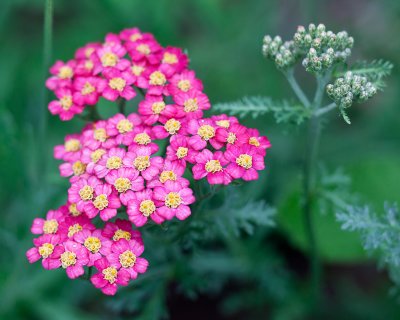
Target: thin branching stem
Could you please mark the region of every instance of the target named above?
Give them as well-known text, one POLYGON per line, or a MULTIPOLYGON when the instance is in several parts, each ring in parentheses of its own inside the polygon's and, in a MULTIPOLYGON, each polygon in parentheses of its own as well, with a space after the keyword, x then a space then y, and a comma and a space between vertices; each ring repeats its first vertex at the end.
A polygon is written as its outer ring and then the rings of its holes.
POLYGON ((307 108, 311 107, 310 106, 310 102, 309 100, 297 82, 294 76, 294 71, 295 70, 291 69, 284 73, 291 87, 298 98, 303 105, 307 108))
POLYGON ((334 102, 324 107, 318 109, 314 112, 314 116, 319 117, 337 108, 336 102, 335 104, 334 102))

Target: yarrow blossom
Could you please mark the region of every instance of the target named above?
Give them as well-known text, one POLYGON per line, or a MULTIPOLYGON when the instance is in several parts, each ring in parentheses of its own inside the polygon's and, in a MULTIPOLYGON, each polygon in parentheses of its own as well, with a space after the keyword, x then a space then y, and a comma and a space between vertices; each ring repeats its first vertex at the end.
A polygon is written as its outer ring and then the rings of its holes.
POLYGON ((85 269, 93 268, 98 271, 90 277, 90 281, 105 294, 114 296, 119 286, 125 286, 147 270, 148 261, 140 256, 145 251, 140 228, 147 224, 163 224, 172 219, 184 220, 192 214, 191 206, 196 200, 187 175, 192 176, 194 180, 206 179, 209 184, 229 185, 234 179, 253 180, 258 179, 258 171, 264 169, 264 158, 270 142, 255 129, 250 129, 240 124, 237 118, 226 115, 215 115, 204 119, 204 111, 210 109, 211 105, 201 82, 193 71, 188 69, 188 57, 181 49, 172 47, 163 48, 151 34, 133 28, 124 30, 119 34, 108 34, 103 43, 89 43, 75 52, 74 59, 67 62, 57 61, 50 69, 51 76, 45 85, 56 94, 57 99, 49 103, 49 110, 65 121, 83 113, 83 117, 92 119, 79 133, 66 136, 63 143, 54 148, 54 157, 62 162, 60 169, 61 176, 69 178, 68 201, 58 209, 49 211, 45 219, 35 218, 31 230, 38 237, 33 240, 34 246, 25 253, 30 263, 40 260, 45 269, 63 268, 71 279, 84 275, 85 269), (112 101, 118 101, 119 112, 108 119, 101 120, 97 114, 96 104, 103 98, 112 101), (138 103, 138 113, 125 113, 124 102, 137 98, 139 92, 143 97, 138 103), (122 220, 120 214, 128 215, 128 220, 122 220))

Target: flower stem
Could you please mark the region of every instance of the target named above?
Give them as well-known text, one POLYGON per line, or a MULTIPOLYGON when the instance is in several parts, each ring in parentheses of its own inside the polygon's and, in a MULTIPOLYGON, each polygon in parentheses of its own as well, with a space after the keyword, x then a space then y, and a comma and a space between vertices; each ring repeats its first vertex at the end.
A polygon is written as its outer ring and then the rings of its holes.
POLYGON ((295 70, 291 69, 284 73, 288 81, 294 92, 302 104, 307 108, 311 107, 310 106, 310 102, 309 100, 297 82, 294 76, 294 71, 295 70))
POLYGON ((125 115, 125 112, 126 100, 121 98, 118 101, 118 105, 119 113, 121 113, 121 114, 125 115))
POLYGON ((336 103, 332 103, 315 111, 314 115, 317 117, 319 117, 325 114, 326 113, 330 112, 332 110, 336 109, 337 106, 336 103))

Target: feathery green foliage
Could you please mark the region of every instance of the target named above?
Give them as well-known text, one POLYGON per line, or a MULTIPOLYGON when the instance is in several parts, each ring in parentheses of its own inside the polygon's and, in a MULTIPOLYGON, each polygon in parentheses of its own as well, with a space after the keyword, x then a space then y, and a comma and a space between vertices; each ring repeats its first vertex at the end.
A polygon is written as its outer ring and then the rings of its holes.
POLYGON ((291 123, 300 124, 311 116, 311 112, 300 104, 292 103, 284 100, 277 102, 268 97, 254 96, 256 97, 245 97, 237 101, 228 103, 219 103, 213 106, 216 111, 223 112, 242 117, 251 116, 254 118, 267 113, 273 113, 277 123, 291 123))

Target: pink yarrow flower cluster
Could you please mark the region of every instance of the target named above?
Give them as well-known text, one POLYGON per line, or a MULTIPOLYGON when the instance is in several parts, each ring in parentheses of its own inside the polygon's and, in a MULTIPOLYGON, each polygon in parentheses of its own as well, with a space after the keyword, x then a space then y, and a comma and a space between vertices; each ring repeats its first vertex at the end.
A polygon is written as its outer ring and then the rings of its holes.
POLYGON ((188 179, 183 177, 186 172, 195 180, 206 179, 209 184, 228 185, 237 178, 247 181, 258 179, 258 171, 263 170, 266 151, 270 146, 270 142, 255 129, 250 129, 240 124, 237 118, 225 115, 218 115, 205 118, 203 113, 211 107, 208 97, 203 91, 203 84, 188 67, 188 58, 179 48, 169 47, 163 48, 152 35, 135 28, 123 30, 120 34, 108 34, 103 43, 90 43, 76 51, 74 59, 66 62, 58 61, 50 69, 51 76, 45 84, 58 98, 49 104, 49 111, 64 120, 69 120, 86 109, 89 116, 101 98, 112 101, 137 99, 139 91, 144 96, 138 103, 138 113, 118 113, 108 119, 95 119, 87 124, 79 133, 66 136, 63 144, 54 147, 54 157, 63 162, 60 166, 60 175, 69 179, 68 202, 56 210, 49 211, 45 219, 39 218, 34 220, 31 231, 39 237, 34 240, 34 247, 28 250, 27 257, 30 263, 40 260, 45 269, 63 268, 72 280, 85 274, 85 268, 93 268, 98 271, 90 277, 91 283, 105 294, 112 295, 116 293, 118 286, 125 286, 146 270, 149 262, 140 256, 144 251, 144 246, 139 228, 148 223, 160 224, 173 219, 184 220, 191 215, 191 206, 196 200, 188 179), (120 212, 126 213, 129 220, 120 220, 120 212))

